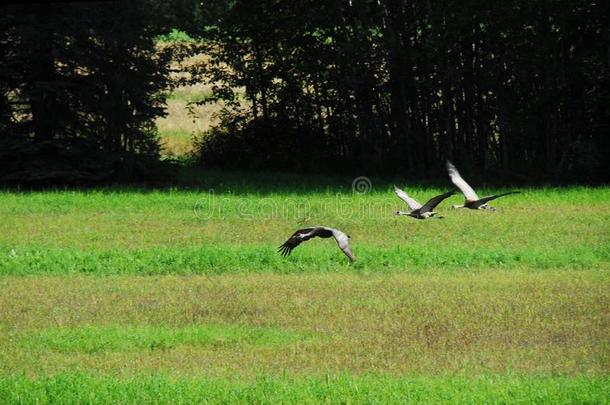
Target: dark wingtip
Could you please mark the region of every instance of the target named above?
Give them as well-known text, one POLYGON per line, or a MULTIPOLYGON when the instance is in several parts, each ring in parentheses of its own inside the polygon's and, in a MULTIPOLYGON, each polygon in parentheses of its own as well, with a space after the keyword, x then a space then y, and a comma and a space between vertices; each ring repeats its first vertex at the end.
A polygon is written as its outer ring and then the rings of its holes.
POLYGON ((278 251, 283 257, 288 256, 291 252, 291 248, 290 250, 289 246, 283 245, 279 247, 278 251))

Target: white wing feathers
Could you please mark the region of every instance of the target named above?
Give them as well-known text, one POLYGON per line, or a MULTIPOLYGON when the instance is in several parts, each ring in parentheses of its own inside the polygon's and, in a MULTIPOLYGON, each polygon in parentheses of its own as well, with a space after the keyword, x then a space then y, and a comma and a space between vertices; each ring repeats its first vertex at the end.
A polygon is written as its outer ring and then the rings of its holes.
POLYGON ((421 204, 414 199, 410 197, 402 190, 396 186, 394 186, 394 191, 399 198, 406 203, 411 210, 415 210, 421 208, 422 206, 421 204))
POLYGON ((447 161, 447 167, 448 173, 454 185, 459 188, 464 195, 467 201, 476 201, 480 199, 476 193, 460 175, 458 171, 455 167, 451 162, 447 161))
POLYGON ((351 261, 355 260, 354 256, 349 245, 349 237, 344 233, 336 229, 330 228, 336 241, 338 246, 351 261))
POLYGON ((307 237, 312 235, 315 232, 316 228, 313 228, 311 231, 307 232, 301 233, 298 235, 299 239, 303 239, 307 237))

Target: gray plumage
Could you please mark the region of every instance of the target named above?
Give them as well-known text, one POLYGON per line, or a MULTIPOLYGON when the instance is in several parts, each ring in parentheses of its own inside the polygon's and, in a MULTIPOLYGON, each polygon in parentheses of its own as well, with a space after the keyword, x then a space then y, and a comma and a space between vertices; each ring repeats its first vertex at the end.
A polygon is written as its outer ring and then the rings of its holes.
POLYGON ((410 216, 419 219, 426 219, 434 217, 439 218, 444 218, 441 216, 435 216, 438 214, 432 210, 445 199, 456 193, 452 190, 440 195, 434 197, 427 201, 423 206, 405 192, 396 186, 394 186, 394 191, 399 198, 406 203, 410 210, 409 212, 397 211, 395 215, 410 216))
POLYGON ((503 196, 519 193, 521 191, 512 191, 486 197, 480 198, 472 188, 461 176, 456 168, 451 162, 447 160, 446 165, 449 176, 454 185, 459 188, 465 197, 465 201, 463 205, 454 205, 453 208, 485 209, 495 210, 496 209, 487 205, 488 202, 503 196))
POLYGON ((294 232, 292 236, 277 249, 284 256, 289 256, 293 249, 303 242, 315 237, 326 238, 334 237, 338 246, 344 254, 348 257, 351 262, 355 260, 355 257, 352 252, 349 243, 349 236, 340 230, 328 227, 319 226, 321 227, 314 227, 301 229, 294 232))

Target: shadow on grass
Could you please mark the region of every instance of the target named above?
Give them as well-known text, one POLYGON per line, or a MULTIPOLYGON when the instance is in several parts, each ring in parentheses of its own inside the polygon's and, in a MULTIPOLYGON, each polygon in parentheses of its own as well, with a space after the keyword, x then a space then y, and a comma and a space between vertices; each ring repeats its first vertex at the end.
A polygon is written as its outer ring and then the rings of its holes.
MULTIPOLYGON (((260 195, 279 194, 336 193, 341 194, 387 192, 395 184, 401 187, 406 186, 412 189, 428 189, 449 190, 455 188, 448 177, 422 178, 414 176, 386 176, 370 175, 364 170, 360 173, 337 175, 307 174, 283 172, 247 171, 231 171, 206 169, 178 161, 168 161, 159 176, 151 175, 148 179, 140 181, 119 181, 84 184, 53 185, 43 184, 16 186, 0 186, 0 191, 23 193, 39 191, 82 191, 93 190, 97 192, 120 193, 143 193, 163 191, 212 191, 216 194, 231 194, 235 195, 254 194, 260 195)), ((475 189, 483 188, 571 188, 578 184, 561 184, 545 182, 508 182, 502 181, 488 182, 475 177, 465 176, 475 189)))

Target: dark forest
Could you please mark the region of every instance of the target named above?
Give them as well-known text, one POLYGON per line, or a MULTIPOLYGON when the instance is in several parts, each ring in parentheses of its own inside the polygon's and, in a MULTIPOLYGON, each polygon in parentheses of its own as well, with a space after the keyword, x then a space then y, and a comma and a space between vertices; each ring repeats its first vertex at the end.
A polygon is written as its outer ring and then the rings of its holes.
POLYGON ((213 93, 193 104, 224 102, 220 123, 197 137, 197 153, 188 163, 208 168, 323 173, 368 173, 426 178, 444 176, 444 160, 449 159, 482 178, 522 182, 537 181, 597 183, 607 181, 610 173, 610 6, 608 2, 574 1, 420 1, 384 0, 282 1, 278 0, 197 2, 188 0, 159 1, 143 0, 132 2, 71 2, 3 5, 0 14, 0 182, 14 184, 154 178, 166 163, 159 156, 159 139, 153 120, 165 113, 165 96, 177 84, 204 82, 213 84, 213 93), (187 32, 192 40, 158 47, 156 38, 174 28, 187 32), (200 64, 182 64, 183 59, 196 54, 208 55, 200 64))

